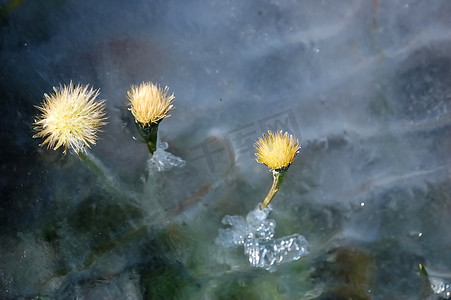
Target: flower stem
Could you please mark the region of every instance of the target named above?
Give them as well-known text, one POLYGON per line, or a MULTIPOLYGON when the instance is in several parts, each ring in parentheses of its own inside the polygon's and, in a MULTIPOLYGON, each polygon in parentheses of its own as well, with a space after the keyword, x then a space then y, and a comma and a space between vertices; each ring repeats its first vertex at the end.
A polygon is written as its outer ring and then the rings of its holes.
POLYGON ((262 210, 266 208, 275 195, 279 189, 280 186, 284 179, 286 171, 285 170, 281 171, 272 170, 273 176, 273 183, 270 190, 269 191, 263 202, 261 203, 260 208, 262 210))
POLYGON ((155 152, 157 147, 157 143, 158 127, 159 123, 154 123, 142 124, 137 121, 135 121, 136 126, 139 133, 142 137, 147 145, 149 151, 152 156, 154 152, 155 152))
POLYGON ((123 192, 121 192, 118 182, 115 179, 111 174, 111 172, 105 167, 101 161, 94 156, 94 155, 87 151, 85 152, 81 151, 77 153, 79 157, 91 171, 101 178, 103 183, 108 190, 111 191, 117 195, 121 195, 122 197, 123 192))
POLYGON ((87 152, 79 151, 77 154, 82 161, 87 165, 87 167, 97 175, 104 177, 105 177, 104 173, 103 173, 102 169, 96 162, 97 159, 93 159, 92 154, 91 154, 87 152))

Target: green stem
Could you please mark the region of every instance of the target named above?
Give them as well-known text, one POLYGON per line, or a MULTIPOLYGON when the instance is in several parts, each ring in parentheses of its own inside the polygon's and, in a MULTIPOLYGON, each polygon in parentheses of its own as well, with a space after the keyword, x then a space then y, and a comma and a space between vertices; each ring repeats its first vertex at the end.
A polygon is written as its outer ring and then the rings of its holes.
POLYGON ((147 145, 149 151, 152 156, 154 152, 155 152, 157 147, 157 143, 158 127, 159 123, 154 123, 142 124, 136 121, 135 122, 136 126, 139 133, 142 137, 147 145))
POLYGON ((97 175, 102 177, 106 177, 100 166, 92 159, 92 155, 81 151, 77 153, 80 158, 88 167, 88 168, 92 171, 97 175))
POLYGON ((123 195, 119 188, 118 184, 111 174, 109 170, 104 166, 102 162, 89 152, 83 152, 81 151, 77 153, 79 157, 91 171, 101 178, 103 183, 107 189, 113 192, 118 195, 123 195))
POLYGON ((278 171, 274 170, 272 171, 273 175, 273 183, 270 190, 262 203, 261 202, 260 209, 262 210, 266 208, 275 195, 279 189, 280 186, 284 179, 286 171, 278 171))
POLYGON ((427 271, 426 270, 426 269, 423 264, 419 264, 420 274, 426 277, 427 277, 429 276, 427 271))

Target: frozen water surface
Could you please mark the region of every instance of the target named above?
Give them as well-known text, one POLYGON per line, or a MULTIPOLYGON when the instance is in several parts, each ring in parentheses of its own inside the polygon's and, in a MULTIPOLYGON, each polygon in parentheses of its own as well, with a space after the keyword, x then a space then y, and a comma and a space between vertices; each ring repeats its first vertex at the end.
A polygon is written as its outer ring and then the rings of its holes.
POLYGON ((24 1, 0 0, 0 87, 1 108, 0 187, 0 299, 46 298, 57 299, 441 299, 449 296, 433 288, 450 283, 449 278, 420 276, 419 264, 445 275, 451 272, 449 221, 451 214, 451 35, 451 1, 445 1, 156 1, 76 1, 68 0, 24 1), (272 204, 271 218, 277 225, 272 241, 298 233, 308 241, 308 255, 278 266, 274 272, 252 267, 241 246, 225 248, 215 242, 224 216, 244 216, 263 200, 273 180, 266 167, 255 162, 252 143, 267 129, 288 131, 300 139, 302 147, 272 204), (44 94, 69 81, 100 87, 100 99, 105 99, 109 118, 92 152, 121 187, 110 188, 75 156, 41 148, 30 127, 44 94), (127 107, 126 93, 130 86, 148 80, 170 88, 176 97, 171 117, 160 123, 159 135, 169 146, 167 151, 186 163, 162 172, 152 172, 146 145, 134 139, 138 135, 127 107))

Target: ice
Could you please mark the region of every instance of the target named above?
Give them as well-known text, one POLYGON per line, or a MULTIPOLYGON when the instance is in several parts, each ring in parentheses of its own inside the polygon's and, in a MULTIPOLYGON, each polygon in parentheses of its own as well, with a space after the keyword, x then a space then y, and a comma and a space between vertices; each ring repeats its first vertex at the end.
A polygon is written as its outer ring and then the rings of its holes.
POLYGON ((231 247, 240 245, 244 245, 246 241, 251 240, 257 239, 266 240, 270 240, 274 236, 274 232, 276 224, 274 220, 263 220, 259 223, 252 223, 246 222, 242 216, 225 216, 222 221, 223 224, 232 226, 228 229, 220 229, 219 234, 216 242, 225 247, 231 247))
POLYGON ((168 147, 168 143, 158 141, 157 148, 153 154, 148 161, 148 166, 150 171, 155 170, 159 172, 168 171, 175 167, 182 167, 185 165, 185 161, 179 157, 174 155, 169 152, 165 151, 168 147))
POLYGON ((248 213, 248 215, 246 217, 246 222, 250 225, 256 227, 260 225, 263 221, 265 221, 272 209, 271 206, 268 206, 262 210, 257 208, 248 213))
POLYGON ((281 238, 273 239, 276 226, 276 221, 267 218, 271 210, 269 206, 262 210, 257 208, 249 212, 245 219, 241 216, 224 216, 222 223, 231 227, 226 229, 219 229, 218 237, 216 239, 216 243, 226 248, 235 247, 243 245, 244 249, 244 254, 248 256, 250 265, 253 267, 263 268, 272 272, 276 270, 276 265, 297 260, 308 253, 307 249, 308 243, 304 237, 298 234, 287 236, 281 238))
MULTIPOLYGON (((135 272, 136 293, 143 298, 200 299, 306 299, 306 289, 320 287, 326 293, 317 298, 338 299, 425 299, 434 295, 429 284, 422 284, 414 266, 423 261, 451 271, 449 223, 451 215, 450 153, 451 101, 451 1, 395 0, 391 1, 197 0, 189 1, 107 0, 90 1, 62 0, 24 1, 0 0, 0 140, 0 299, 51 297, 58 299, 75 298, 76 292, 66 295, 57 287, 58 283, 80 289, 79 295, 86 295, 96 285, 96 298, 109 297, 107 291, 120 276, 135 272), (105 166, 106 182, 86 168, 77 157, 40 147, 31 126, 45 92, 71 81, 100 89, 99 100, 104 98, 109 120, 90 151, 105 166), (168 87, 175 97, 171 116, 160 122, 158 135, 170 145, 157 150, 153 159, 138 136, 133 117, 128 109, 127 91, 134 85, 149 81, 168 87), (260 212, 246 216, 265 195, 272 181, 266 166, 256 163, 252 143, 267 130, 285 130, 296 136, 302 147, 272 204, 274 211, 266 216, 260 212), (311 245, 309 256, 285 265, 272 274, 250 267, 243 246, 249 238, 257 254, 295 233, 303 234, 311 245), (330 264, 327 258, 333 249, 354 249, 365 254, 368 273, 362 275, 362 262, 345 256, 330 264), (219 223, 225 215, 236 215, 224 224, 219 223), (310 269, 323 276, 312 277, 310 269), (27 257, 18 259, 25 248, 27 257), (214 245, 215 238, 224 242, 214 245)), ((449 277, 438 276, 438 293, 450 282, 449 277)), ((119 292, 110 298, 127 298, 119 292)), ((291 253, 281 261, 292 260, 291 253)))
POLYGON ((431 277, 430 280, 431 288, 435 294, 439 296, 443 299, 451 299, 451 283, 447 282, 446 283, 443 279, 431 277))
POLYGON ((216 242, 225 247, 231 247, 245 244, 249 240, 259 239, 264 240, 269 240, 273 237, 276 224, 274 220, 262 220, 258 223, 250 223, 246 221, 242 216, 225 216, 222 221, 223 224, 232 226, 231 228, 225 229, 220 229, 219 234, 216 242))
POLYGON ((223 224, 229 225, 233 226, 229 229, 220 229, 216 242, 221 245, 227 248, 236 246, 243 245, 245 240, 249 233, 249 227, 242 216, 225 216, 223 220, 222 219, 223 224))
POLYGON ((432 292, 442 299, 451 299, 451 274, 448 272, 443 272, 443 270, 433 269, 428 269, 426 272, 426 268, 420 263, 420 274, 424 275, 428 278, 432 292))
POLYGON ((309 244, 305 238, 297 233, 289 236, 273 240, 249 239, 246 242, 244 246, 245 252, 249 257, 250 266, 264 268, 271 271, 275 271, 275 265, 298 260, 304 255, 308 254, 307 248, 309 244))

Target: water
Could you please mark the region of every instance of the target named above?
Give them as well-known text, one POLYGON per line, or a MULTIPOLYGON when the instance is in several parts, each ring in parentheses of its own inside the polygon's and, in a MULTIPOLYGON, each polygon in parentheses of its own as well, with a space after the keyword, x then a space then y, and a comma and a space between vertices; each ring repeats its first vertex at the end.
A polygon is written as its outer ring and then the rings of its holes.
POLYGON ((20 1, 0 0, 0 94, 1 102, 0 135, 0 298, 111 299, 341 299, 431 299, 448 296, 433 291, 431 280, 438 277, 438 286, 449 284, 449 276, 422 277, 418 264, 446 275, 451 270, 449 224, 451 208, 450 143, 451 43, 449 34, 451 5, 449 1, 343 1, 339 2, 259 1, 76 1, 68 0, 20 1), (106 99, 108 121, 91 152, 118 185, 112 188, 75 156, 40 148, 30 127, 45 92, 71 81, 100 88, 100 99, 106 99), (266 167, 255 162, 252 145, 264 131, 281 129, 297 136, 302 147, 271 204, 273 209, 259 230, 251 232, 263 240, 245 254, 244 239, 249 221, 245 217, 264 199, 273 178, 266 167), (150 162, 147 147, 140 142, 127 105, 126 93, 131 85, 151 80, 175 92, 174 111, 159 125, 159 137, 169 145, 163 154, 178 166, 165 170, 150 162), (309 254, 290 256, 270 272, 248 257, 250 253, 261 253, 284 238, 307 248, 309 254), (236 234, 231 240, 244 243, 228 247, 215 243, 219 233, 236 234), (238 216, 232 221, 221 222, 225 216, 238 216), (233 223, 238 231, 226 231, 233 223))

